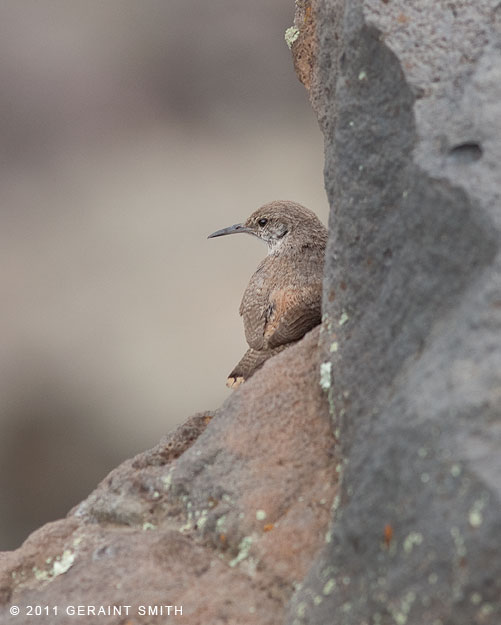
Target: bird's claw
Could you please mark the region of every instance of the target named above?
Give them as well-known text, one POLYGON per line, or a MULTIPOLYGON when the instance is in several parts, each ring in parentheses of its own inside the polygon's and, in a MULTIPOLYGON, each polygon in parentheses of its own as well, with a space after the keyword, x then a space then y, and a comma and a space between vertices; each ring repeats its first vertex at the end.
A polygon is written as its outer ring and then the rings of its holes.
POLYGON ((231 376, 227 378, 226 385, 229 389, 235 390, 244 382, 244 378, 241 376, 231 376))

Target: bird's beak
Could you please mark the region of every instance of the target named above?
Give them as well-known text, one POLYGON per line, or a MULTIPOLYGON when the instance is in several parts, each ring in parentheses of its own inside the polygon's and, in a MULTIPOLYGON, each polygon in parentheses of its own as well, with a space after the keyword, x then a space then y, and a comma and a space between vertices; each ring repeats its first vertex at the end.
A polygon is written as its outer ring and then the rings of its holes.
POLYGON ((253 233, 251 229, 247 227, 242 223, 236 224, 226 228, 221 229, 209 235, 208 238, 212 238, 237 233, 247 233, 251 234, 253 233))

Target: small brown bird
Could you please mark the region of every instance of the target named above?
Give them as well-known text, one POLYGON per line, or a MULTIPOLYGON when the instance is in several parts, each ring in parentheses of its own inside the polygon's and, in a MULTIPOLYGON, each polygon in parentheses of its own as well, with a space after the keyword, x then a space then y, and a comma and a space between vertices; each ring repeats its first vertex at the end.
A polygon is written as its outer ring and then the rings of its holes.
POLYGON ((252 234, 268 244, 268 256, 259 264, 244 293, 240 308, 240 314, 243 318, 246 339, 249 349, 227 378, 227 387, 236 388, 262 366, 266 360, 300 339, 311 329, 321 322, 322 280, 327 230, 314 213, 300 204, 288 201, 273 201, 256 210, 246 221, 215 232, 207 238, 211 238, 237 233, 252 234))

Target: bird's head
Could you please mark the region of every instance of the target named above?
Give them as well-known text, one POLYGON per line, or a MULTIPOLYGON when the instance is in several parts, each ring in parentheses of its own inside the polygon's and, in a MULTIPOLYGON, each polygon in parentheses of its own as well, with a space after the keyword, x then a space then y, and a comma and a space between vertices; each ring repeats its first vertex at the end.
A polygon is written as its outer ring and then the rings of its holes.
POLYGON ((237 224, 212 233, 208 238, 212 238, 241 232, 253 235, 267 243, 269 253, 273 253, 279 249, 285 241, 289 243, 299 239, 302 233, 302 238, 309 237, 313 238, 317 235, 325 236, 325 228, 313 212, 306 208, 296 203, 288 201, 275 201, 264 205, 251 214, 249 218, 243 223, 237 224))

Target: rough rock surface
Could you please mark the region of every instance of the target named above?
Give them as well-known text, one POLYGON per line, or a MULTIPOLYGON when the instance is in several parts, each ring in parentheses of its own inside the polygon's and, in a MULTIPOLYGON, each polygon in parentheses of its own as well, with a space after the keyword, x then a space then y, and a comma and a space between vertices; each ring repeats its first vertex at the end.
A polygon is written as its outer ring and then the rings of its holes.
POLYGON ((65 519, 45 526, 30 536, 19 550, 0 554, 0 623, 64 624, 77 622, 98 622, 104 624, 165 623, 169 616, 141 614, 140 606, 183 606, 182 622, 192 625, 227 623, 273 625, 283 620, 287 602, 299 582, 304 578, 316 553, 324 543, 337 482, 335 447, 326 400, 318 383, 318 347, 319 331, 318 327, 299 343, 268 362, 215 413, 195 416, 154 448, 119 466, 65 519), (68 606, 122 607, 121 614, 80 617, 65 613, 68 606), (59 615, 26 616, 27 605, 57 606, 59 615), (20 616, 9 615, 11 606, 20 606, 20 616))
POLYGON ((428 625, 498 624, 501 620, 501 454, 501 27, 501 5, 498 1, 392 0, 318 0, 314 11, 317 39, 315 68, 317 91, 311 94, 325 136, 326 152, 325 176, 331 211, 324 294, 323 385, 328 393, 334 425, 338 429, 343 460, 342 484, 329 540, 302 587, 294 596, 287 621, 291 624, 428 625))
POLYGON ((0 554, 0 623, 34 623, 26 614, 8 616, 11 605, 58 605, 59 616, 37 616, 37 623, 74 623, 76 618, 64 614, 65 605, 133 605, 129 616, 102 616, 99 623, 162 623, 167 616, 138 616, 137 605, 182 605, 184 623, 324 625, 497 625, 501 620, 501 503, 501 239, 501 4, 494 0, 298 0, 295 27, 288 35, 298 73, 308 89, 326 140, 326 185, 332 208, 325 278, 323 327, 268 362, 214 414, 196 416, 155 448, 118 467, 68 518, 39 529, 16 552, 0 554))

